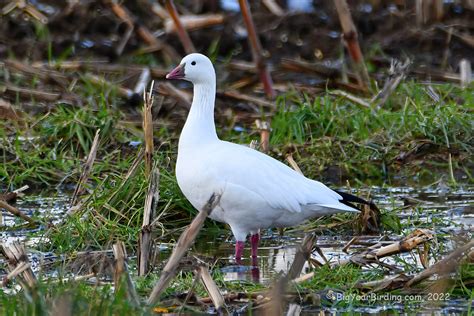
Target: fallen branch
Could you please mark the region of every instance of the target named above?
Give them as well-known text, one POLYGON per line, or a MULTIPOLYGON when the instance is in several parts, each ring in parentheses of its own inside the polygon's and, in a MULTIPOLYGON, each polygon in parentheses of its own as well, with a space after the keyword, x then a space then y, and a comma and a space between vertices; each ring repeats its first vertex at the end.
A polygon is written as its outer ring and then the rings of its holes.
POLYGON ((165 290, 171 280, 175 275, 179 262, 193 243, 196 237, 203 225, 205 220, 216 206, 217 206, 220 200, 220 195, 214 193, 209 199, 207 203, 181 235, 175 246, 169 259, 161 274, 160 278, 155 285, 147 301, 150 306, 157 302, 162 291, 165 290))
POLYGON ((462 257, 468 255, 474 246, 474 240, 470 241, 461 247, 457 249, 450 254, 427 269, 414 276, 410 281, 406 283, 405 287, 410 287, 435 274, 442 275, 446 275, 456 270, 459 266, 459 262, 462 257))
POLYGON ((18 209, 12 206, 5 201, 0 199, 0 208, 2 208, 9 212, 15 216, 19 217, 31 224, 36 224, 37 222, 33 219, 27 215, 22 212, 18 209))
POLYGON ((24 290, 29 290, 33 289, 36 285, 37 281, 36 277, 32 271, 24 245, 17 241, 15 241, 9 244, 1 243, 1 249, 2 255, 7 259, 9 274, 13 274, 15 276, 19 276, 19 282, 24 290))
POLYGON ((223 297, 216 284, 212 278, 206 265, 199 265, 197 268, 197 273, 201 276, 201 280, 213 303, 218 314, 222 311, 222 307, 226 305, 223 297))
POLYGON ((17 197, 25 195, 23 194, 23 190, 24 191, 30 188, 28 187, 30 186, 26 185, 25 186, 13 191, 0 194, 0 200, 2 200, 8 203, 12 201, 16 201, 17 197))
MULTIPOLYGON (((380 258, 400 253, 407 252, 417 248, 420 245, 432 239, 433 235, 429 230, 418 229, 401 240, 380 248, 374 249, 376 245, 372 246, 367 250, 353 255, 349 258, 335 262, 330 266, 334 267, 352 263, 360 266, 372 263, 378 263, 380 258)), ((298 278, 293 280, 296 284, 310 279, 316 274, 313 271, 298 278)))
POLYGON ((376 249, 370 249, 365 251, 361 253, 357 253, 347 259, 342 260, 332 265, 337 266, 352 263, 360 265, 376 261, 380 258, 410 251, 417 248, 420 245, 424 243, 433 239, 433 234, 429 230, 421 229, 416 229, 415 231, 398 242, 376 249))
POLYGON ((355 103, 367 108, 370 108, 370 103, 367 101, 363 99, 353 95, 347 92, 340 90, 334 90, 329 92, 332 95, 340 96, 345 98, 355 103))
MULTIPOLYGON (((186 30, 196 30, 216 25, 221 25, 224 21, 224 14, 202 14, 200 15, 187 15, 179 17, 183 28, 186 30)), ((168 19, 167 19, 165 23, 165 29, 166 33, 172 33, 177 31, 176 24, 168 19)))
POLYGON ((12 97, 16 97, 17 95, 23 98, 32 98, 37 101, 52 102, 59 100, 61 97, 61 93, 49 92, 45 92, 37 90, 19 87, 11 84, 7 84, 3 86, 0 85, 0 93, 8 94, 12 97))

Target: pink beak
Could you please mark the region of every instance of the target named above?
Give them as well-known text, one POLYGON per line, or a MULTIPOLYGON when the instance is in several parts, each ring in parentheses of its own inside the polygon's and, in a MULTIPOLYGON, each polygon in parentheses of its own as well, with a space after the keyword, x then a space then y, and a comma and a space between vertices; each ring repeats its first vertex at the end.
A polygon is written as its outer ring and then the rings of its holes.
POLYGON ((166 79, 184 79, 185 75, 185 64, 181 64, 175 68, 170 72, 166 75, 166 79))

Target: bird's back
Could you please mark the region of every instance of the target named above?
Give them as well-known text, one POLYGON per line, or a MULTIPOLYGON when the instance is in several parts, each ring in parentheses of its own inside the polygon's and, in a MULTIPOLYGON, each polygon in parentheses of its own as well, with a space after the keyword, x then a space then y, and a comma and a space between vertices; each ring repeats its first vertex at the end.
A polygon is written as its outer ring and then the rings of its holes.
MULTIPOLYGON (((186 191, 191 191, 192 195, 197 196, 196 191, 209 193, 209 188, 222 192, 231 185, 240 187, 254 193, 275 209, 283 209, 292 213, 299 213, 306 205, 322 205, 342 210, 353 210, 338 202, 341 198, 338 194, 321 183, 307 178, 275 159, 269 156, 245 146, 219 140, 198 148, 181 150, 178 156, 177 175, 179 183, 186 196, 186 191)), ((239 198, 245 199, 245 195, 239 198)))

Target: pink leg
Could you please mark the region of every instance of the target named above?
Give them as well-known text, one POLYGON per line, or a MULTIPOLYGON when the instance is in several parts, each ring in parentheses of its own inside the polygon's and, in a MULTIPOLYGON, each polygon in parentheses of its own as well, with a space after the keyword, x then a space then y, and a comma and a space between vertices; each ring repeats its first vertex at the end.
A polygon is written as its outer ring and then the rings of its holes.
POLYGON ((251 235, 250 239, 251 243, 251 254, 252 258, 256 258, 257 257, 259 241, 259 235, 258 233, 256 234, 251 235))
POLYGON ((241 264, 241 259, 243 254, 244 246, 245 242, 243 241, 236 241, 235 248, 235 259, 237 264, 241 264))

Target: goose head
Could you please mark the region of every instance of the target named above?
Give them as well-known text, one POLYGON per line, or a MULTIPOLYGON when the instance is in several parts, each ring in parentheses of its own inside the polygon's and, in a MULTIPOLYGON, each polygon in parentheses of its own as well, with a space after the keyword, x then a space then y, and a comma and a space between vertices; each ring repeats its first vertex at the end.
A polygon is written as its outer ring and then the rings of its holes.
POLYGON ((205 56, 201 54, 197 53, 193 53, 184 57, 181 61, 179 65, 169 73, 166 76, 167 79, 180 79, 189 81, 194 84, 205 83, 210 83, 215 82, 215 71, 212 62, 205 56))

